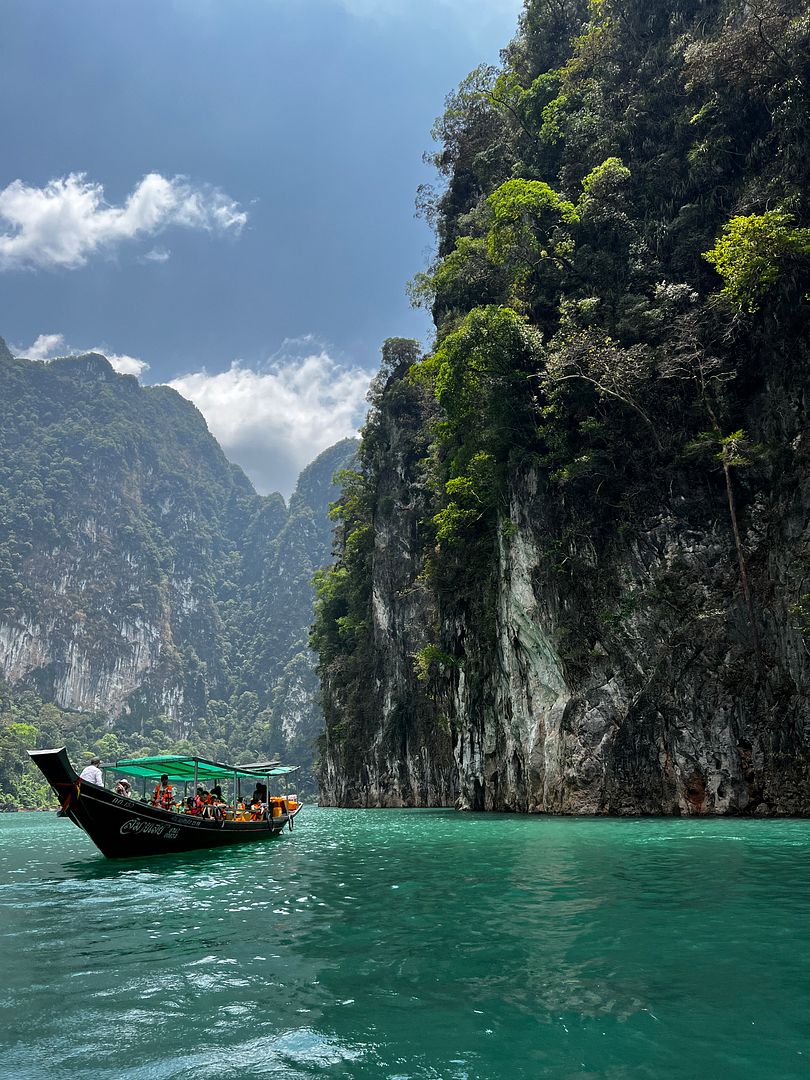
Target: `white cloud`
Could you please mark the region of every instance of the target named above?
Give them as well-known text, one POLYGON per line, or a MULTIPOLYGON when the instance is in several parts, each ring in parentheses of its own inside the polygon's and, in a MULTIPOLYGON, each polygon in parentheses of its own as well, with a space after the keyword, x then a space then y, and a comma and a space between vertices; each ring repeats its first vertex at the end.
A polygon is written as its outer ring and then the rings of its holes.
POLYGON ((14 346, 13 350, 16 356, 36 361, 47 362, 58 357, 94 352, 105 356, 115 371, 124 374, 139 376, 149 368, 149 364, 141 359, 125 354, 110 353, 105 346, 95 346, 83 349, 70 348, 66 343, 65 336, 59 332, 58 333, 40 334, 30 346, 14 346))
POLYGON ((227 371, 211 374, 203 370, 176 378, 167 384, 197 405, 227 455, 244 469, 260 492, 281 491, 286 497, 293 490, 299 472, 327 447, 356 432, 365 412, 365 396, 370 378, 368 371, 341 366, 322 349, 309 355, 275 360, 266 367, 255 370, 234 362, 227 371))
POLYGON ((68 351, 65 346, 64 334, 54 333, 52 334, 40 334, 31 345, 26 348, 15 347, 15 355, 38 361, 45 361, 58 356, 65 356, 68 351))
POLYGON ((142 256, 143 260, 158 263, 163 263, 169 260, 171 256, 171 250, 164 248, 154 248, 147 252, 142 256))
MULTIPOLYGON (((239 233, 247 222, 247 214, 223 192, 215 188, 194 186, 184 177, 166 178, 156 173, 146 175, 120 207, 105 203, 103 185, 89 181, 84 173, 73 173, 53 180, 43 187, 28 186, 18 179, 0 191, 0 270, 51 268, 61 267, 71 269, 83 266, 91 255, 101 251, 109 251, 122 242, 154 236, 172 225, 218 233, 239 233)), ((162 253, 154 257, 160 262, 162 253)))
POLYGON ((105 356, 115 371, 121 374, 133 375, 139 377, 143 372, 149 368, 149 364, 141 359, 124 354, 107 353, 102 347, 96 347, 92 349, 84 351, 99 352, 105 356))

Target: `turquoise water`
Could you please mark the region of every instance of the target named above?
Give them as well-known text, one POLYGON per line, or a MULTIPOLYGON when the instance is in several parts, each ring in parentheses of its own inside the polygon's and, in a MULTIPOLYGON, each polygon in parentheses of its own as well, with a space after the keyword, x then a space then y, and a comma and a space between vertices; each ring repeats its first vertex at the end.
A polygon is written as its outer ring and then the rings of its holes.
POLYGON ((251 1080, 255 1077, 460 1078, 475 1080, 538 1078, 807 1078, 810 1066, 810 822, 790 821, 600 820, 465 815, 441 811, 345 811, 304 808, 294 833, 256 847, 124 863, 104 861, 80 830, 52 815, 0 815, 0 964, 5 990, 0 1022, 0 1063, 11 1080, 198 1080, 251 1080))

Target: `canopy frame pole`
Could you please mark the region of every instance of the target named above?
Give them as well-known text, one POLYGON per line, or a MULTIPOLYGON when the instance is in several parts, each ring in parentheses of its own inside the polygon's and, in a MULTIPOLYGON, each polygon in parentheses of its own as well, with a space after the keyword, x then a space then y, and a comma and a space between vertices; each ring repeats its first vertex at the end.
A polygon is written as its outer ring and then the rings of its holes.
POLYGON ((236 822, 237 818, 238 786, 237 770, 234 768, 233 779, 233 821, 236 822))
POLYGON ((194 760, 194 789, 193 793, 195 798, 196 798, 198 787, 198 760, 196 757, 194 760))

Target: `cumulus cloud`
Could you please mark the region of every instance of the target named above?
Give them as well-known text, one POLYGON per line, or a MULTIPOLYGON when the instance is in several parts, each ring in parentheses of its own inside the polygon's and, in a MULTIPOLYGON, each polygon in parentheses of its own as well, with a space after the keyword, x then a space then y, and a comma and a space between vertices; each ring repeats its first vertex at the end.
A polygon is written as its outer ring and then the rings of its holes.
POLYGON ((96 347, 92 349, 84 351, 99 352, 105 356, 115 371, 121 374, 133 375, 139 377, 143 372, 149 368, 149 364, 144 360, 124 354, 119 354, 106 352, 103 347, 96 347))
POLYGON ((89 348, 79 349, 69 347, 62 333, 46 333, 39 335, 30 346, 14 346, 14 352, 16 356, 43 362, 47 362, 55 358, 91 352, 98 353, 105 356, 115 371, 124 374, 139 376, 149 368, 149 364, 141 359, 129 355, 109 352, 105 346, 93 346, 89 348))
POLYGON ((198 407, 228 456, 243 468, 260 492, 279 491, 286 496, 293 490, 298 475, 320 452, 341 439, 354 434, 363 419, 369 372, 340 365, 322 349, 307 355, 276 359, 265 367, 254 370, 234 361, 227 371, 213 374, 203 371, 187 374, 168 383, 198 407))
MULTIPOLYGON (((111 250, 123 242, 152 237, 172 226, 201 230, 213 233, 240 233, 246 223, 247 215, 234 200, 216 188, 195 186, 183 177, 166 178, 156 173, 147 174, 119 207, 105 202, 103 185, 88 180, 84 173, 73 173, 65 177, 53 179, 43 187, 30 186, 17 179, 0 191, 0 270, 56 268, 74 269, 85 265, 90 255, 111 250)), ((163 259, 162 249, 154 249, 156 262, 163 259)))
POLYGON ((38 361, 45 361, 58 356, 63 356, 67 354, 64 335, 59 333, 40 334, 28 348, 15 347, 15 355, 38 361))

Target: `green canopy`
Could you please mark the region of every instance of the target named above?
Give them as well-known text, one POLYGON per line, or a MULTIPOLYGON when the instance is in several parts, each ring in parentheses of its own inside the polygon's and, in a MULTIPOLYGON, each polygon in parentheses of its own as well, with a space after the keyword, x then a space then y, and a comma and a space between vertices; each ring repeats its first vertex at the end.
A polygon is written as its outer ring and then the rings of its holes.
POLYGON ((113 770, 132 776, 158 779, 165 773, 173 783, 182 782, 193 782, 195 777, 195 767, 198 781, 209 780, 226 780, 235 777, 257 780, 269 775, 274 776, 284 775, 298 768, 297 766, 283 766, 278 762, 268 762, 265 768, 235 766, 200 758, 171 755, 117 760, 103 764, 101 768, 113 770))

